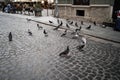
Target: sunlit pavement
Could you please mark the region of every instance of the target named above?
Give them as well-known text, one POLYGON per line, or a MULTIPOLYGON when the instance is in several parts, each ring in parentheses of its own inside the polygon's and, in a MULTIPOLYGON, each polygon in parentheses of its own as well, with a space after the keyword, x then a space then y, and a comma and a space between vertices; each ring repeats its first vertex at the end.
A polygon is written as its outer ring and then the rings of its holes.
POLYGON ((21 17, 17 17, 6 14, 0 14, 0 80, 120 80, 120 48, 116 47, 109 43, 105 43, 101 42, 88 38, 87 39, 87 44, 83 51, 80 52, 80 51, 76 49, 76 46, 79 45, 79 41, 75 39, 72 39, 72 35, 69 33, 64 37, 60 37, 60 36, 63 32, 63 30, 53 31, 53 27, 48 26, 46 25, 40 24, 48 33, 48 37, 44 37, 43 30, 38 30, 36 23, 32 21, 28 22, 27 22, 25 18, 21 17), (70 46, 70 56, 68 57, 61 57, 60 58, 59 53, 65 50, 63 49, 66 49, 66 46, 70 46), (9 32, 12 32, 13 36, 13 41, 11 42, 8 41, 8 36, 9 32), (29 36, 27 32, 29 28, 33 34, 33 36, 29 36))

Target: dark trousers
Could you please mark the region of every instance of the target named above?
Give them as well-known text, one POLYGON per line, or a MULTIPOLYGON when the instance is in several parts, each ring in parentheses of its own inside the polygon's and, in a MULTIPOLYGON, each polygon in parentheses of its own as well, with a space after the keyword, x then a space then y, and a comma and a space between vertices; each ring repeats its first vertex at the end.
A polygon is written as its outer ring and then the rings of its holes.
POLYGON ((115 30, 120 31, 120 18, 117 18, 116 23, 115 30))

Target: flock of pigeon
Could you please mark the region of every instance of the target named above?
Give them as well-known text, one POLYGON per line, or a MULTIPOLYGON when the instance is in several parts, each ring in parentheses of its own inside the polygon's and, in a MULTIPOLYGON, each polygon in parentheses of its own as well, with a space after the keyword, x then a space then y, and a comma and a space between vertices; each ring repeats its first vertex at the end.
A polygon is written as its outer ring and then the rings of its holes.
MULTIPOLYGON (((78 24, 76 21, 74 25, 76 27, 75 31, 72 32, 71 35, 73 34, 75 37, 79 39, 80 35, 79 34, 80 30, 81 32, 82 26, 78 26, 78 24)), ((62 37, 66 35, 68 30, 70 29, 70 24, 72 27, 74 22, 73 21, 69 21, 67 18, 66 22, 66 26, 65 30, 63 34, 61 34, 61 38, 62 37)), ((77 47, 78 50, 82 51, 82 50, 86 45, 86 38, 82 35, 81 41, 82 40, 80 45, 78 46, 77 47)), ((64 56, 64 57, 69 55, 70 51, 69 46, 68 45, 67 47, 64 51, 59 54, 59 56, 64 56)), ((62 25, 63 27, 63 22, 58 19, 57 18, 58 26, 52 30, 58 30, 62 25)), ((88 26, 87 29, 90 29, 92 27, 88 26)), ((83 21, 81 21, 81 25, 83 25, 83 21)), ((49 23, 54 23, 51 21, 49 21, 49 23)))
MULTIPOLYGON (((79 26, 77 22, 74 23, 74 22, 67 19, 66 20, 66 24, 65 22, 66 26, 65 30, 61 35, 61 37, 67 36, 66 35, 68 31, 68 29, 69 31, 71 27, 69 26, 75 26, 76 27, 74 31, 70 33, 72 34, 70 35, 74 35, 77 39, 80 37, 81 37, 81 41, 80 45, 76 47, 79 51, 83 51, 82 50, 86 45, 86 39, 83 35, 79 35, 80 30, 81 32, 82 26, 83 25, 84 25, 83 21, 81 21, 81 25, 79 26)), ((70 52, 69 46, 67 46, 67 47, 64 51, 59 54, 59 56, 68 56, 70 52)), ((57 20, 58 26, 57 26, 52 30, 57 30, 61 28, 63 25, 63 24, 62 20, 58 19, 57 20)), ((43 28, 43 27, 38 24, 37 25, 38 30, 43 30, 43 35, 44 33, 45 37, 48 37, 48 32, 44 29, 43 28)), ((12 33, 10 32, 8 36, 10 42, 11 40, 12 42, 12 33)), ((31 37, 33 35, 31 31, 29 30, 31 29, 28 29, 28 33, 31 37)), ((91 28, 91 25, 90 24, 89 26, 85 28, 88 30, 92 29, 91 28)), ((51 22, 49 19, 49 23, 52 24, 54 24, 52 20, 51 22)), ((27 18, 26 19, 28 22, 32 20, 27 18)), ((96 25, 96 22, 92 23, 95 25, 96 25)))

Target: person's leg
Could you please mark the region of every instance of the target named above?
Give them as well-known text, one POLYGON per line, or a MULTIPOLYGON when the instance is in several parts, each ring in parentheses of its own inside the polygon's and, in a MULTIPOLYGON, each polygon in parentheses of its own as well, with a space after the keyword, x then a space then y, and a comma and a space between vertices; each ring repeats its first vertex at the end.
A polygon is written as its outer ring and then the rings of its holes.
POLYGON ((120 31, 120 18, 117 18, 115 28, 116 31, 120 31))

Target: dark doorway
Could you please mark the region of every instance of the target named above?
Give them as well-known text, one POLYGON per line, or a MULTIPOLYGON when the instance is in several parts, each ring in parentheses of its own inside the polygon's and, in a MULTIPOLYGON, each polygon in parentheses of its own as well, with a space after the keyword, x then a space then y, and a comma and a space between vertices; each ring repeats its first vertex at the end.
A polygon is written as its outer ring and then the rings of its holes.
POLYGON ((113 15, 112 16, 114 22, 117 18, 117 11, 120 10, 120 0, 116 0, 114 1, 113 10, 113 15))
POLYGON ((85 11, 83 10, 76 10, 76 15, 79 16, 84 16, 85 15, 85 11))

